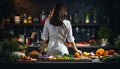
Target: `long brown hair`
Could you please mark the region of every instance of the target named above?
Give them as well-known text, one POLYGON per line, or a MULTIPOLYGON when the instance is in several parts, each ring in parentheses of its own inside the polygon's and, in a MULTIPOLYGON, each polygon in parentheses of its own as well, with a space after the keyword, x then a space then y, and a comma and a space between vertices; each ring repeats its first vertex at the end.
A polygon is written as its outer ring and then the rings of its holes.
POLYGON ((66 13, 67 10, 66 7, 64 3, 59 2, 58 4, 57 2, 53 9, 53 15, 50 20, 50 24, 54 25, 55 26, 61 26, 63 23, 64 18, 65 20, 67 13, 66 15, 67 11, 66 13))

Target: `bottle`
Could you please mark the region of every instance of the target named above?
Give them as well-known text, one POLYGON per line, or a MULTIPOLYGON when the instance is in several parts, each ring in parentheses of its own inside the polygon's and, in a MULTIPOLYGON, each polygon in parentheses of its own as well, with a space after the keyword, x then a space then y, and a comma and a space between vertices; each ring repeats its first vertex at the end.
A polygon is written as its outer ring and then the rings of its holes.
POLYGON ((39 32, 37 32, 37 43, 41 42, 39 40, 39 32))
POLYGON ((78 20, 77 13, 74 13, 72 22, 74 23, 78 23, 78 20))
POLYGON ((94 8, 93 13, 93 22, 96 23, 97 22, 96 17, 96 8, 94 8))
POLYGON ((90 16, 90 11, 88 10, 86 11, 85 12, 85 23, 89 23, 90 21, 89 22, 90 16))
POLYGON ((45 20, 46 20, 46 16, 44 12, 43 10, 40 16, 40 23, 43 24, 44 24, 45 20))
POLYGON ((33 19, 33 23, 38 23, 39 22, 39 18, 38 17, 34 17, 33 19))
POLYGON ((28 21, 27 14, 25 12, 23 15, 23 23, 26 23, 24 24, 28 23, 28 21))
POLYGON ((70 14, 69 19, 72 24, 72 16, 70 14))
POLYGON ((9 32, 12 34, 10 35, 14 35, 14 31, 12 26, 9 32))
POLYGON ((14 23, 14 15, 13 12, 10 18, 10 22, 13 23, 14 23))
POLYGON ((26 37, 26 43, 27 45, 31 45, 30 38, 31 37, 26 37))
POLYGON ((14 16, 14 23, 16 24, 20 24, 20 16, 16 15, 18 16, 14 16))
POLYGON ((76 28, 76 33, 80 32, 79 31, 79 28, 77 26, 76 28))
POLYGON ((28 17, 28 23, 32 23, 32 16, 30 14, 28 17))

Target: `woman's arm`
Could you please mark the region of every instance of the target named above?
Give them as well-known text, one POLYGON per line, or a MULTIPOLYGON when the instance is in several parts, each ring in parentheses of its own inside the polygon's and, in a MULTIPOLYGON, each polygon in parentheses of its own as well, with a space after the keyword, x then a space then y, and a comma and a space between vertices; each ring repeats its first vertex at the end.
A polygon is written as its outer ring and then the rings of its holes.
POLYGON ((82 54, 82 51, 78 50, 76 46, 74 41, 72 42, 70 42, 75 52, 80 52, 78 53, 82 54))
POLYGON ((43 33, 41 39, 42 37, 42 42, 40 50, 41 48, 41 51, 39 52, 43 53, 41 52, 45 52, 46 41, 48 40, 48 33, 49 31, 47 25, 48 27, 48 23, 49 21, 50 20, 46 19, 43 30, 43 33))
POLYGON ((45 52, 46 52, 45 48, 46 44, 46 40, 43 40, 42 38, 42 43, 40 49, 41 49, 40 53, 45 52))
POLYGON ((75 41, 72 31, 72 27, 70 21, 68 24, 68 30, 67 37, 67 41, 70 42, 75 52, 79 52, 81 55, 82 53, 83 52, 77 49, 74 39, 75 41))

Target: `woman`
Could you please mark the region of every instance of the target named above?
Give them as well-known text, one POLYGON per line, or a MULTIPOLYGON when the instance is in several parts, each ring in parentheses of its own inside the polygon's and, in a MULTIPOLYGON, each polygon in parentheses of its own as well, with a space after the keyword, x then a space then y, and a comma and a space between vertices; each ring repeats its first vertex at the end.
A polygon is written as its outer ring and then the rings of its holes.
POLYGON ((49 36, 49 42, 47 48, 47 55, 51 55, 53 56, 60 55, 69 54, 68 50, 66 46, 66 40, 71 43, 73 48, 75 52, 80 52, 78 53, 82 54, 82 51, 78 50, 75 44, 73 35, 72 34, 72 29, 70 21, 66 19, 66 14, 67 16, 66 12, 66 8, 64 4, 62 3, 56 3, 56 5, 55 5, 51 14, 52 15, 48 17, 45 22, 43 30, 42 41, 41 48, 41 52, 44 52, 45 50, 44 48, 46 44, 46 42, 48 39, 49 36))

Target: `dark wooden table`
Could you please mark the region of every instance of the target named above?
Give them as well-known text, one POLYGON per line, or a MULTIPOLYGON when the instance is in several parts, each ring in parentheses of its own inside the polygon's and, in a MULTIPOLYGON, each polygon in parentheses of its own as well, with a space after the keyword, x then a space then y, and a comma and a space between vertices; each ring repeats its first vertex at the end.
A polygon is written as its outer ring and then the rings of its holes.
POLYGON ((5 69, 9 68, 12 69, 18 69, 16 68, 23 69, 62 69, 66 68, 69 69, 67 68, 78 69, 93 69, 91 68, 96 69, 106 69, 104 68, 111 69, 116 69, 120 67, 120 63, 118 62, 91 62, 87 61, 89 62, 85 61, 87 62, 77 61, 40 61, 36 62, 15 62, 1 63, 0 66, 1 67, 5 69))

